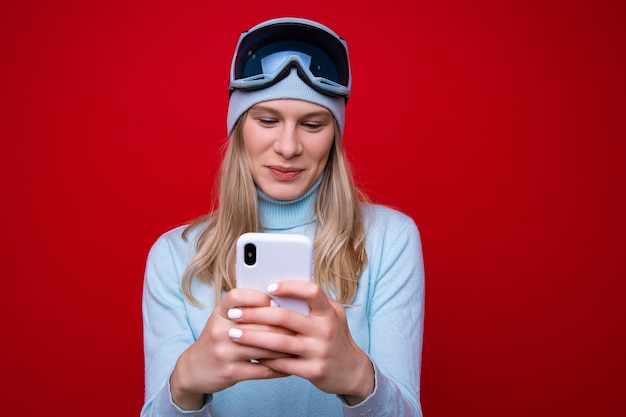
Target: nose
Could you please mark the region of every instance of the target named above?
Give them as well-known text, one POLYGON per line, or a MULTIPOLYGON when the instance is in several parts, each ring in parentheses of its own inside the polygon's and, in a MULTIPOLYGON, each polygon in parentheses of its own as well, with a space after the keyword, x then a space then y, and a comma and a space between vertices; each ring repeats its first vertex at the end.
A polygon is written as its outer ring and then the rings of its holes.
POLYGON ((277 133, 274 142, 274 150, 286 159, 289 159, 300 154, 303 148, 298 132, 297 126, 287 122, 277 133))

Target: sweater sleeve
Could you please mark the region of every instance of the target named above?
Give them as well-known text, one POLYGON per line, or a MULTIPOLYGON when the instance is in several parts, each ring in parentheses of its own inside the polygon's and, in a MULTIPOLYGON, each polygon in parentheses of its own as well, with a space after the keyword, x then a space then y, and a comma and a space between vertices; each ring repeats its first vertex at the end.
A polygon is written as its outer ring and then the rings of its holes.
POLYGON ((169 377, 180 354, 195 341, 189 322, 180 283, 182 273, 186 264, 186 253, 189 245, 182 244, 183 240, 172 236, 181 232, 176 229, 158 238, 149 253, 145 271, 142 304, 145 362, 145 402, 140 415, 144 417, 178 416, 195 417, 209 417, 208 407, 211 397, 207 395, 207 403, 198 411, 183 411, 174 404, 171 398, 169 383, 169 377))
POLYGON ((420 375, 424 314, 424 269, 421 243, 418 229, 412 219, 402 216, 403 220, 398 227, 387 227, 377 231, 384 236, 369 236, 376 239, 378 250, 370 251, 371 255, 379 257, 371 260, 370 281, 368 313, 370 328, 370 348, 369 355, 375 369, 375 391, 361 403, 351 407, 344 403, 344 417, 379 417, 392 415, 396 417, 422 416, 420 401, 420 375))

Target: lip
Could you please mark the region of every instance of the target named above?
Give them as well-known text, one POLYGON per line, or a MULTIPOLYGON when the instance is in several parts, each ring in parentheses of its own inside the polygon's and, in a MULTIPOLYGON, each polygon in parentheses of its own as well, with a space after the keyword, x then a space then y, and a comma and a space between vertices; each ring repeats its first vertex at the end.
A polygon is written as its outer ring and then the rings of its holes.
POLYGON ((291 180, 295 178, 300 175, 304 171, 301 169, 292 167, 274 166, 267 166, 270 172, 276 179, 285 181, 287 180, 291 180))

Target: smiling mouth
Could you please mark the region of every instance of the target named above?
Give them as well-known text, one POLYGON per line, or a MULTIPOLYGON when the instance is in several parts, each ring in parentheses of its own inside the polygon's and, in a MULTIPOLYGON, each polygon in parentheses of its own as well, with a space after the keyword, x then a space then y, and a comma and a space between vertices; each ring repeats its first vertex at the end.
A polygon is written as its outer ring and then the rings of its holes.
POLYGON ((290 180, 298 176, 303 170, 294 168, 285 168, 270 166, 269 169, 271 174, 276 178, 280 180, 290 180))

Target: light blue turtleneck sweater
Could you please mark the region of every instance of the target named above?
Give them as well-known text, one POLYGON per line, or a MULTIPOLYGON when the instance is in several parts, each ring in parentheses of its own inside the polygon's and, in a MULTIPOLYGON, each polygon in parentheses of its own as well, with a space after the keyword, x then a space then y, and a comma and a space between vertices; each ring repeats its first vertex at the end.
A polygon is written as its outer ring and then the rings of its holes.
MULTIPOLYGON (((360 404, 350 407, 337 396, 321 392, 306 380, 294 376, 280 379, 241 382, 232 387, 208 396, 206 404, 199 411, 181 411, 171 400, 168 379, 179 355, 198 338, 213 308, 213 287, 194 282, 193 293, 204 304, 204 308, 194 307, 184 298, 181 288, 183 270, 195 254, 195 244, 199 231, 197 227, 186 241, 182 239, 183 226, 163 234, 155 243, 148 256, 144 282, 143 307, 146 393, 141 416, 165 417, 188 416, 322 417, 345 416, 382 417, 422 416, 419 394, 424 305, 424 273, 420 238, 415 223, 408 216, 386 207, 375 205, 363 205, 368 231, 366 247, 369 263, 362 273, 354 302, 346 311, 352 337, 362 350, 368 354, 374 364, 376 385, 374 393, 360 404)), ((315 224, 314 207, 320 180, 306 194, 294 201, 277 201, 258 191, 261 222, 267 232, 304 234, 313 239, 315 224)))

